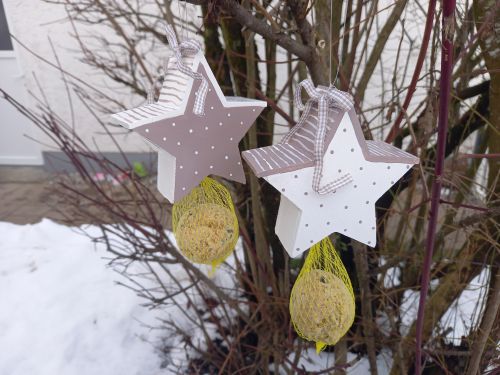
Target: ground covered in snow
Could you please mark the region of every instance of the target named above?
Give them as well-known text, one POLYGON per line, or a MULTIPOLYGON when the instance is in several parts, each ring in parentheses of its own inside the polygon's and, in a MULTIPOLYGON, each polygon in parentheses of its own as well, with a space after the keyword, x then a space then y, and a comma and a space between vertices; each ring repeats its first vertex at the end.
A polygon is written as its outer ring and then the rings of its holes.
MULTIPOLYGON (((181 296, 177 297, 177 305, 160 310, 150 310, 142 306, 145 301, 129 289, 116 284, 124 278, 108 266, 109 260, 107 252, 98 246, 78 228, 65 227, 46 219, 37 224, 23 226, 0 221, 0 375, 82 375, 95 374, 118 375, 137 375, 176 374, 196 355, 184 349, 181 336, 160 328, 160 320, 173 319, 196 339, 203 336, 183 315, 179 309, 187 304, 181 296)), ((478 313, 474 308, 480 295, 474 287, 478 280, 456 301, 454 309, 443 317, 441 325, 454 327, 452 338, 468 330, 478 313)), ((334 354, 323 352, 319 357, 312 348, 303 352, 298 365, 310 371, 321 371, 334 365, 334 354)), ((355 364, 347 370, 349 375, 359 375, 369 373, 367 358, 356 359, 350 352, 348 360, 355 364)), ((228 287, 235 284, 229 266, 218 269, 213 280, 217 285, 228 287)), ((389 372, 392 360, 389 352, 382 352, 377 359, 380 374, 389 372)), ((171 265, 170 270, 181 283, 188 282, 180 265, 171 265)), ((408 320, 414 316, 416 306, 413 295, 407 297, 408 320)), ((84 230, 94 236, 100 235, 96 227, 86 226, 84 230)), ((205 328, 216 336, 216 329, 208 324, 205 328)), ((235 252, 241 256, 241 245, 235 252)), ((189 315, 189 308, 182 308, 189 315)), ((193 301, 197 302, 197 296, 193 295, 193 301)), ((379 321, 382 330, 384 323, 379 321)))
MULTIPOLYGON (((121 277, 108 267, 105 252, 96 248, 90 239, 76 232, 74 228, 66 227, 47 220, 37 224, 22 226, 0 222, 0 321, 0 374, 19 375, 83 375, 94 374, 147 375, 159 373, 161 359, 155 349, 155 341, 160 333, 148 327, 157 325, 155 313, 141 306, 144 301, 129 290, 114 283, 121 277)), ((94 227, 87 230, 97 232, 94 227)))

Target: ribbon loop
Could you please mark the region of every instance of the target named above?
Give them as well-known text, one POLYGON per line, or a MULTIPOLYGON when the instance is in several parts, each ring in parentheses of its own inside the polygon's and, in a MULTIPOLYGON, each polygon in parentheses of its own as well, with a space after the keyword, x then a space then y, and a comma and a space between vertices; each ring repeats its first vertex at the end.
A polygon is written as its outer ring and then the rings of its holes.
POLYGON ((183 73, 196 80, 202 81, 201 82, 196 94, 195 102, 193 108, 193 113, 199 116, 203 116, 204 114, 205 101, 208 90, 208 84, 207 80, 203 74, 194 71, 183 62, 182 58, 183 54, 188 55, 193 55, 199 52, 202 48, 201 44, 197 41, 193 39, 186 40, 179 43, 172 25, 167 24, 165 27, 166 35, 168 42, 172 49, 175 55, 177 68, 183 73))
POLYGON ((350 110, 354 104, 353 100, 350 94, 346 92, 338 90, 332 84, 330 87, 322 86, 315 87, 311 81, 307 79, 300 82, 296 87, 294 100, 297 108, 304 111, 300 119, 291 131, 282 139, 281 143, 288 143, 300 128, 304 127, 310 111, 315 102, 318 106, 318 127, 315 135, 314 144, 314 149, 315 165, 312 186, 314 191, 320 194, 327 194, 352 181, 350 174, 346 174, 335 180, 323 185, 321 184, 323 175, 323 160, 328 110, 331 105, 346 111, 350 110), (305 105, 302 101, 302 88, 309 94, 309 98, 305 105))
POLYGON ((302 101, 302 89, 304 89, 309 96, 309 101, 319 101, 320 97, 325 97, 328 99, 329 103, 336 107, 340 108, 347 111, 353 107, 354 103, 352 97, 349 93, 339 90, 332 85, 330 87, 322 86, 315 87, 309 79, 305 79, 298 84, 295 93, 294 101, 299 110, 303 110, 305 107, 302 101))

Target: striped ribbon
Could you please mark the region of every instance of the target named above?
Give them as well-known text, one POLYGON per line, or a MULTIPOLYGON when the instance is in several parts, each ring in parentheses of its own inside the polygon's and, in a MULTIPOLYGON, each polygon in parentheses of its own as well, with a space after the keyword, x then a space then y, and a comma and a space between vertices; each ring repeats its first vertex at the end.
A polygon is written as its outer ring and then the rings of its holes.
POLYGON ((303 110, 303 113, 298 122, 286 136, 282 139, 281 143, 288 143, 297 131, 305 125, 311 109, 314 104, 318 103, 318 113, 319 121, 317 131, 315 135, 314 145, 315 166, 313 176, 312 189, 319 194, 328 194, 353 180, 349 173, 335 180, 322 185, 323 169, 323 160, 328 110, 331 105, 346 111, 350 110, 354 104, 352 97, 349 93, 337 89, 332 85, 329 87, 321 86, 315 87, 308 78, 299 83, 295 91, 295 104, 299 110, 303 110), (310 97, 304 106, 301 96, 302 88, 304 88, 310 97))
POLYGON ((203 74, 194 71, 183 62, 182 57, 183 54, 197 54, 202 48, 198 41, 191 39, 178 43, 178 41, 174 30, 171 25, 167 24, 165 27, 167 40, 175 55, 177 68, 183 73, 191 77, 196 80, 200 80, 201 82, 196 94, 195 102, 193 108, 193 113, 199 116, 203 116, 204 114, 205 101, 208 90, 208 84, 207 80, 203 74))

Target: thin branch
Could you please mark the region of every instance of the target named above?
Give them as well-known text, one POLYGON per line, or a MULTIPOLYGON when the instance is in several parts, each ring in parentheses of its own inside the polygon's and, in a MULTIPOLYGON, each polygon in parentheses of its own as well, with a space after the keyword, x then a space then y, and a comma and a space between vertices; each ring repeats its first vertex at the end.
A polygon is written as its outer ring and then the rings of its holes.
POLYGON ((424 63, 431 34, 434 18, 436 4, 436 0, 429 0, 425 25, 422 42, 410 85, 401 109, 396 119, 394 124, 384 142, 392 142, 398 134, 401 121, 404 119, 404 115, 408 108, 414 93, 416 90, 416 86, 420 76, 420 73, 424 63))
POLYGON ((420 375, 422 371, 422 353, 425 306, 430 280, 430 272, 435 242, 439 207, 441 196, 444 164, 446 148, 446 144, 451 85, 451 80, 453 61, 453 36, 455 4, 455 0, 444 0, 443 16, 443 34, 441 52, 441 68, 439 110, 438 136, 435 169, 435 178, 432 189, 430 216, 428 226, 426 248, 425 256, 422 268, 421 286, 419 304, 416 323, 415 366, 415 374, 420 375))

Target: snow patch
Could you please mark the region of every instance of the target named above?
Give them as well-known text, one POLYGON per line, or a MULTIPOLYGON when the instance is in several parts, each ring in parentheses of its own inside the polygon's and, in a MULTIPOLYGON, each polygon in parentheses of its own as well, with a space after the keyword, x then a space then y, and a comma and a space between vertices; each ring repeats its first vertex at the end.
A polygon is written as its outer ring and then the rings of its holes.
MULTIPOLYGON (((77 233, 75 229, 57 224, 46 219, 37 224, 22 226, 0 222, 0 354, 0 374, 23 375, 29 374, 46 375, 62 374, 67 375, 101 374, 140 375, 157 374, 162 360, 155 349, 161 333, 148 327, 158 325, 155 314, 140 305, 145 301, 129 290, 114 283, 121 277, 107 266, 105 250, 97 248, 90 239, 77 233)), ((99 233, 96 227, 86 227, 89 232, 99 233)))

